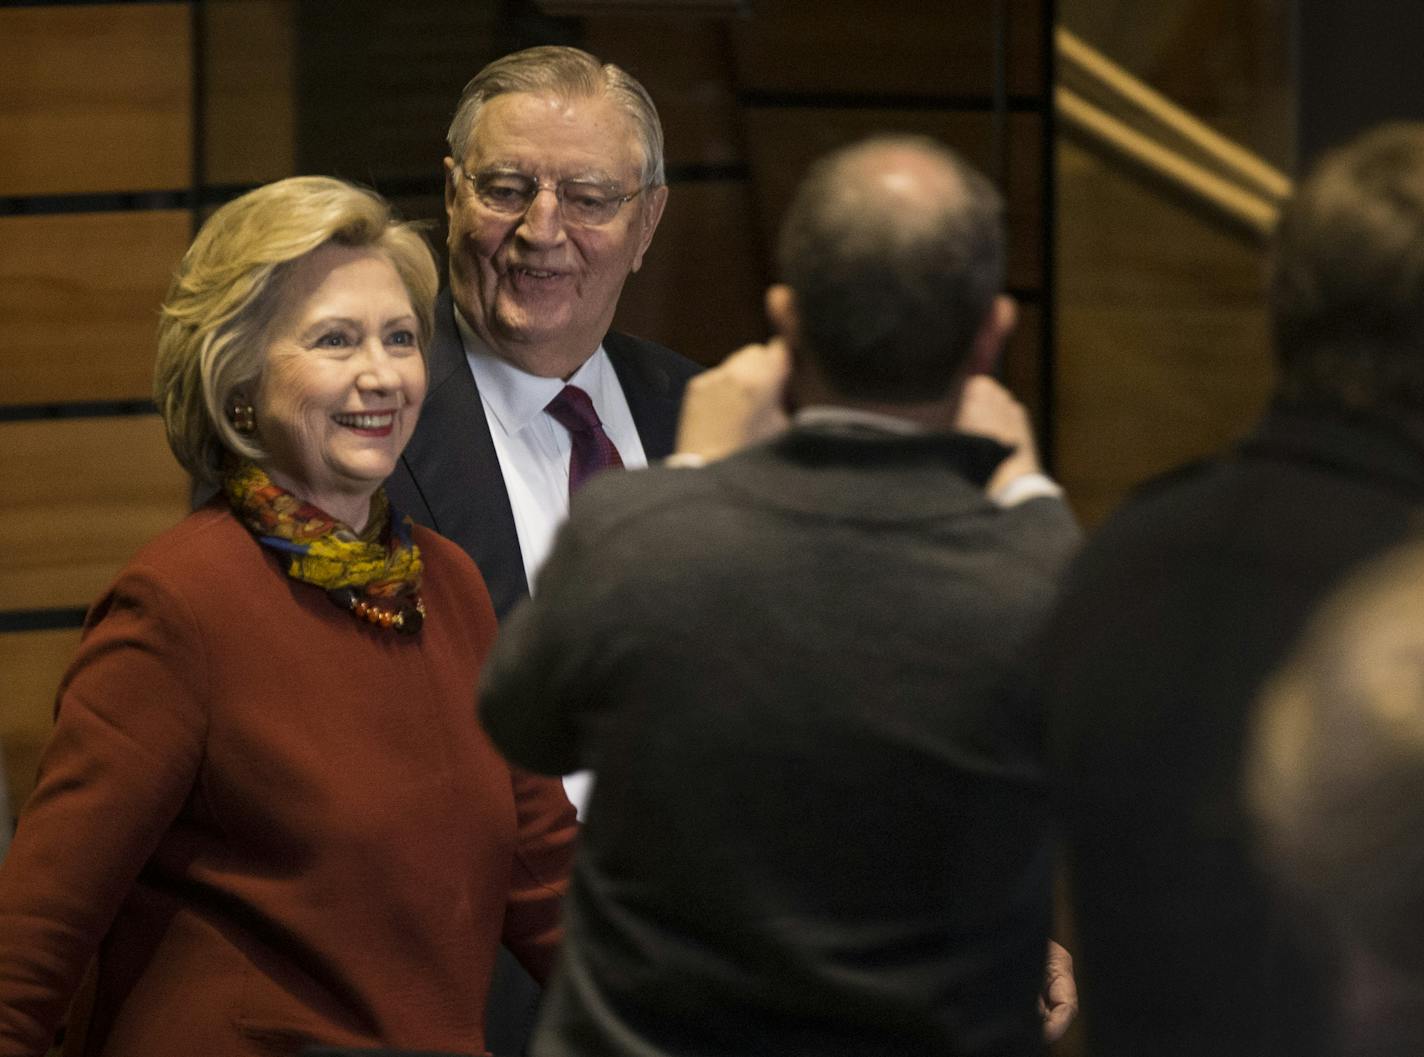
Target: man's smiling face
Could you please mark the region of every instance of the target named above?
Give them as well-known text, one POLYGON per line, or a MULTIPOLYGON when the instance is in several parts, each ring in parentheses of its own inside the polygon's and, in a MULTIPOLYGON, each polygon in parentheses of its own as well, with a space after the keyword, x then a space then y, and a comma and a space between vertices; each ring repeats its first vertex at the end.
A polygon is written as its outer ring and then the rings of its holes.
POLYGON ((610 326, 625 279, 640 266, 666 202, 666 187, 640 189, 644 159, 632 118, 604 95, 568 99, 553 95, 519 92, 496 96, 482 107, 463 159, 446 158, 445 200, 449 222, 450 281, 454 301, 475 332, 496 354, 529 373, 545 377, 568 377, 595 351, 610 326), (582 225, 567 222, 554 187, 575 182, 599 185, 617 197, 639 192, 604 224, 582 225), (540 188, 525 212, 513 215, 492 210, 476 193, 474 179, 497 170, 537 180, 540 188))

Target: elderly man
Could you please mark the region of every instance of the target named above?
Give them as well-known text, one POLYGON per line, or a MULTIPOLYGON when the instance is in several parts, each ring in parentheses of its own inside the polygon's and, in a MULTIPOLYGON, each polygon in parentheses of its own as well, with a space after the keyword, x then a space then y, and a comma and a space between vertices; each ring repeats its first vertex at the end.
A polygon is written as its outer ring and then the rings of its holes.
POLYGON ((643 87, 624 71, 571 47, 537 47, 502 57, 484 68, 466 86, 448 133, 444 196, 449 225, 449 287, 439 296, 435 337, 428 352, 429 390, 419 425, 388 487, 396 507, 459 543, 480 567, 500 618, 527 593, 575 487, 605 466, 640 466, 671 451, 683 385, 698 367, 663 347, 609 331, 623 284, 641 265, 666 204, 662 133, 655 107, 643 87))
POLYGON ((1383 128, 1325 158, 1283 212, 1274 250, 1271 309, 1279 371, 1278 397, 1252 436, 1225 458, 1178 472, 1142 491, 1101 529, 1075 565, 1049 632, 1045 679, 1061 762, 1086 1024, 1094 1057, 1198 1055, 1264 1057, 1334 1052, 1326 1028, 1332 968, 1262 879, 1242 797, 1242 753, 1262 681, 1282 660, 1318 601, 1352 569, 1418 528, 1424 483, 1424 125, 1383 128))
MULTIPOLYGON (((768 291, 768 311, 790 357, 774 393, 799 409, 788 433, 705 467, 605 477, 580 496, 532 601, 514 616, 488 670, 481 713, 494 741, 517 763, 552 774, 591 765, 599 772, 566 912, 567 945, 534 1041, 536 1055, 768 1055, 1034 1054, 1043 1043, 1035 996, 1042 973, 1048 909, 1047 810, 1038 721, 1017 680, 1022 654, 1077 536, 1064 505, 1019 483, 1000 504, 984 489, 1010 449, 954 430, 965 390, 994 384, 968 376, 993 364, 1013 320, 1013 304, 999 294, 1003 260, 999 197, 985 179, 930 140, 887 137, 844 149, 819 163, 797 193, 778 251, 785 283, 768 291)), ((694 414, 705 386, 695 381, 687 429, 708 423, 694 414)), ((779 345, 744 355, 785 366, 779 345)))
MULTIPOLYGON (((437 300, 435 335, 427 354, 429 390, 417 428, 386 488, 397 508, 455 541, 477 561, 500 619, 528 592, 574 489, 600 468, 641 466, 668 453, 673 444, 683 386, 698 367, 661 346, 609 331, 624 281, 640 267, 666 204, 662 132, 655 106, 642 86, 624 71, 571 47, 537 47, 505 56, 484 67, 466 86, 449 129, 444 188, 448 227, 449 283, 437 300)), ((522 1053, 537 993, 532 981, 508 955, 502 957, 489 1003, 486 1038, 497 1053, 522 1053)), ((580 808, 587 778, 577 775, 565 783, 580 808)))

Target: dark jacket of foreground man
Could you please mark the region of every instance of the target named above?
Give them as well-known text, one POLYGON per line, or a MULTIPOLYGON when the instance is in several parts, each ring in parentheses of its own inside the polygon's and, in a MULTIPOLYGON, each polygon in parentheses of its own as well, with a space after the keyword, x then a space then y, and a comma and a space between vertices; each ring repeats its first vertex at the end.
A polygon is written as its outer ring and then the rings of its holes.
POLYGON ((1384 420, 1277 411, 1234 455, 1172 475, 1141 492, 1101 528, 1075 564, 1050 631, 1046 677, 1065 808, 1078 946, 1074 951, 1091 1052, 1097 1057, 1208 1055, 1215 1057, 1297 1057, 1329 1050, 1330 969, 1261 875, 1242 795, 1241 762, 1261 685, 1283 660, 1320 600, 1353 569, 1418 529, 1424 506, 1424 437, 1384 420))
POLYGON ((959 436, 896 437, 803 429, 707 468, 607 475, 581 493, 533 600, 515 614, 491 661, 482 714, 495 740, 513 759, 550 774, 589 766, 598 773, 567 907, 568 941, 534 1042, 537 1055, 757 1055, 1033 1054, 1042 1049, 1034 996, 1042 978, 1049 890, 1040 717, 1018 689, 1022 647, 1044 612, 1077 532, 1063 504, 1044 498, 1004 511, 986 500, 982 485, 1006 451, 989 440, 959 436))

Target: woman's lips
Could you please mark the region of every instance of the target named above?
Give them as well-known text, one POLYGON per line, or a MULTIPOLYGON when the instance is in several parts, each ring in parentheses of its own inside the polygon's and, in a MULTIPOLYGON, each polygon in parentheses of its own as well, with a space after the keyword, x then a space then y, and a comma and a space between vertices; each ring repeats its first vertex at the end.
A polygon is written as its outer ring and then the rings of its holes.
POLYGON ((365 435, 382 436, 388 435, 393 427, 396 412, 392 411, 378 412, 344 413, 333 415, 333 420, 340 425, 365 435))

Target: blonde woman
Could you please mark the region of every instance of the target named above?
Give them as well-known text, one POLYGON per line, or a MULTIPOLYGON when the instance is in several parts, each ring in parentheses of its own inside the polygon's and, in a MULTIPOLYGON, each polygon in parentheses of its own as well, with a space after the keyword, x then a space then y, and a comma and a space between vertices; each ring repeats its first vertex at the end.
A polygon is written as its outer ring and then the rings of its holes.
POLYGON ((81 1052, 109 1057, 293 1055, 309 1044, 398 1047, 466 1053, 483 1051, 483 1004, 496 949, 503 940, 541 980, 551 967, 575 827, 559 784, 510 769, 480 733, 473 710, 477 676, 496 629, 481 575, 458 547, 392 512, 382 489, 421 410, 436 271, 427 245, 374 194, 328 178, 292 178, 255 190, 215 212, 186 254, 162 311, 155 392, 175 456, 198 480, 219 487, 216 498, 139 552, 89 614, 81 648, 59 691, 54 735, 0 878, 0 1054, 44 1054, 88 962, 97 954, 97 986, 81 1052))

